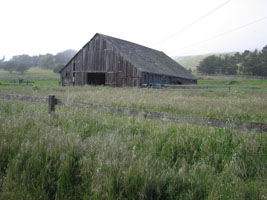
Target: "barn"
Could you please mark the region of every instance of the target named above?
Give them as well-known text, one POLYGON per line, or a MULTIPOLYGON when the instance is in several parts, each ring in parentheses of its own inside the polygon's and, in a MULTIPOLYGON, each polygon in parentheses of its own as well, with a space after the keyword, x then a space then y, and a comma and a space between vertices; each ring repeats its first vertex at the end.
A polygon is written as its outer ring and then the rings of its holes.
POLYGON ((91 85, 103 85, 115 87, 139 87, 145 84, 196 84, 198 79, 180 65, 162 52, 147 47, 123 40, 97 33, 93 38, 80 49, 77 53, 59 72, 61 75, 61 85, 79 85, 79 86, 88 84, 91 85))

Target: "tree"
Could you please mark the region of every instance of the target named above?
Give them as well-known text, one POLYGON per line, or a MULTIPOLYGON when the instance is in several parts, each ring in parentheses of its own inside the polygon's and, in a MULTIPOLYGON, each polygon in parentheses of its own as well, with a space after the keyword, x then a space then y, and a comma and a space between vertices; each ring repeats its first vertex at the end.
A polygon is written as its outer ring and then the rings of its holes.
POLYGON ((2 69, 9 72, 10 74, 14 72, 15 70, 16 72, 17 66, 17 62, 13 61, 6 61, 8 62, 4 62, 2 65, 2 69))
POLYGON ((197 66, 197 71, 201 73, 211 74, 215 74, 218 73, 218 72, 220 68, 220 58, 216 57, 218 56, 212 55, 210 56, 209 56, 204 59, 200 62, 199 66, 197 66))
POLYGON ((224 55, 226 56, 222 59, 221 60, 221 68, 222 66, 221 74, 230 75, 235 75, 237 72, 237 62, 235 60, 234 56, 224 55))
POLYGON ((15 71, 20 72, 21 74, 25 74, 23 73, 28 70, 30 67, 30 66, 24 63, 18 63, 17 62, 15 71))
POLYGON ((75 52, 77 51, 69 49, 71 50, 66 50, 62 52, 57 53, 55 56, 51 54, 41 55, 39 57, 38 62, 38 66, 45 69, 53 69, 58 68, 58 65, 64 65, 77 53, 75 52))
POLYGON ((259 75, 259 76, 263 75, 263 69, 262 64, 259 58, 259 53, 256 49, 254 52, 251 52, 244 57, 243 58, 242 67, 243 65, 243 70, 244 74, 253 75, 259 75))
POLYGON ((38 66, 45 69, 53 69, 55 65, 55 59, 53 55, 51 54, 48 54, 44 55, 40 55, 38 61, 38 66))
POLYGON ((188 70, 189 73, 192 73, 192 69, 190 67, 188 70))
POLYGON ((70 49, 68 50, 66 50, 62 52, 57 53, 54 57, 55 57, 55 63, 60 64, 65 64, 75 55, 77 51, 70 49))
POLYGON ((266 76, 267 76, 267 46, 265 46, 260 53, 260 59, 262 64, 263 70, 263 74, 261 75, 266 76))
POLYGON ((12 57, 11 60, 16 62, 18 63, 22 63, 26 65, 30 68, 35 66, 37 65, 38 57, 36 56, 31 57, 31 56, 24 54, 23 55, 19 55, 15 56, 12 57))
POLYGON ((4 55, 3 57, 0 61, 0 70, 2 67, 3 62, 4 64, 5 57, 4 55))
POLYGON ((267 46, 265 46, 260 52, 256 49, 255 51, 251 52, 248 50, 244 51, 242 54, 238 53, 232 56, 228 55, 222 56, 216 56, 214 55, 207 57, 201 61, 199 66, 197 66, 197 70, 201 73, 214 74, 220 73, 219 74, 231 75, 238 74, 244 74, 258 76, 267 76, 267 46))
POLYGON ((53 70, 54 73, 59 73, 59 71, 66 65, 62 64, 57 64, 55 68, 53 70))

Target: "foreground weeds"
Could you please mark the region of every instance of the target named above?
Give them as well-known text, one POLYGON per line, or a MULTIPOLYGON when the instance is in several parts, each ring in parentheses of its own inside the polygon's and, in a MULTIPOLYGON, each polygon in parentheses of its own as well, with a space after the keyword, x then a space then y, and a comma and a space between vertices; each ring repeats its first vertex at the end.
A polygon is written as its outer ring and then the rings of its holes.
POLYGON ((267 199, 267 133, 259 133, 233 130, 229 128, 218 128, 200 127, 184 124, 171 123, 117 115, 98 113, 94 111, 64 107, 58 107, 56 114, 50 116, 47 112, 47 105, 0 101, 0 199, 211 199, 267 199))

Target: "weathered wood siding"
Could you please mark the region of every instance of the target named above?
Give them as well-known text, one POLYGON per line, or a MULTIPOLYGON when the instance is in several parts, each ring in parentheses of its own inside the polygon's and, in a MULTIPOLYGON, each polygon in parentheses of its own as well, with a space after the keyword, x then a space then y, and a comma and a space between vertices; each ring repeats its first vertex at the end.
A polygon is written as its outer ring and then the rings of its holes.
POLYGON ((197 82, 197 80, 184 79, 179 77, 170 76, 158 74, 149 73, 147 72, 143 72, 142 75, 141 80, 141 84, 149 84, 153 83, 168 84, 196 84, 197 82))
POLYGON ((105 85, 117 87, 126 86, 132 86, 130 87, 140 86, 141 82, 141 72, 136 69, 131 63, 123 58, 123 56, 106 41, 98 36, 96 36, 80 50, 72 60, 61 73, 63 85, 68 85, 72 84, 74 74, 75 85, 82 85, 87 84, 87 73, 105 73, 105 85), (71 78, 66 76, 66 72, 70 72, 71 78), (75 69, 73 72, 73 65, 75 65, 75 69))
POLYGON ((61 81, 62 85, 84 85, 88 83, 88 73, 105 73, 105 85, 116 87, 137 87, 143 84, 151 83, 172 84, 189 84, 196 83, 197 81, 170 76, 139 71, 136 67, 122 56, 109 42, 95 34, 95 37, 84 46, 73 58, 61 72, 61 81))
POLYGON ((72 73, 72 62, 68 64, 61 72, 61 85, 71 85, 73 84, 72 73))

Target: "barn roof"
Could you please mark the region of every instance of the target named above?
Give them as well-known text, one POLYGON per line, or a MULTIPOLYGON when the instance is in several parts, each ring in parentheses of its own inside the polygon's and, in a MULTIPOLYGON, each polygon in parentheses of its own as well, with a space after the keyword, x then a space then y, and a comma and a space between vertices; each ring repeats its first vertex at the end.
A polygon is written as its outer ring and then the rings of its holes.
MULTIPOLYGON (((164 53, 160 51, 153 49, 137 44, 131 42, 116 38, 101 34, 97 33, 89 42, 95 37, 98 36, 104 39, 111 44, 113 48, 117 50, 123 57, 134 65, 138 69, 143 72, 147 72, 156 74, 160 74, 177 77, 188 79, 196 80, 197 78, 190 73, 184 68, 179 64, 164 53)), ((61 72, 64 68, 60 70, 61 72)), ((64 65, 67 66, 68 64, 64 65)))
POLYGON ((175 76, 188 79, 194 79, 192 80, 198 79, 190 73, 184 68, 179 64, 161 51, 156 50, 140 45, 127 41, 108 36, 101 34, 96 34, 98 35, 107 41, 112 44, 112 46, 118 50, 121 54, 124 57, 141 71, 146 72, 171 76, 175 76))

